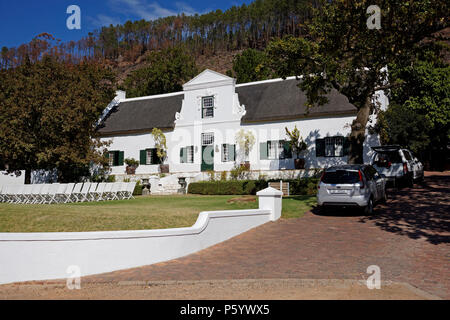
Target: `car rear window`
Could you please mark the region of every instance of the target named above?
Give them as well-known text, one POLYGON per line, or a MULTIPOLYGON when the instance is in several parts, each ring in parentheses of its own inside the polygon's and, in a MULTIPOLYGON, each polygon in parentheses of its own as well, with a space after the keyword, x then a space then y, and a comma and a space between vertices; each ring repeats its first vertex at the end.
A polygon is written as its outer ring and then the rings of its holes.
POLYGON ((357 183, 359 180, 359 175, 358 171, 340 170, 335 171, 325 172, 325 173, 322 179, 322 182, 328 184, 350 184, 357 183))
POLYGON ((390 152, 378 152, 375 158, 375 163, 379 165, 382 165, 389 162, 392 163, 402 163, 402 159, 398 151, 392 151, 390 152))

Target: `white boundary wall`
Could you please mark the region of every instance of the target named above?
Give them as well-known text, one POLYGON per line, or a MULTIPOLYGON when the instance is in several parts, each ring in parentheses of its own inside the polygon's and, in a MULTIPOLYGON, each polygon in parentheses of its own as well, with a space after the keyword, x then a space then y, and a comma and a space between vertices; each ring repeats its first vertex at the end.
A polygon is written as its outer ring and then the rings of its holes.
POLYGON ((268 188, 258 192, 259 202, 259 209, 201 212, 196 222, 192 227, 184 228, 152 230, 96 232, 44 233, 0 233, 0 284, 24 281, 37 280, 61 279, 69 277, 67 271, 68 267, 74 265, 79 267, 83 276, 148 265, 181 257, 196 252, 224 241, 265 223, 277 220, 281 215, 281 192, 272 188, 268 188))

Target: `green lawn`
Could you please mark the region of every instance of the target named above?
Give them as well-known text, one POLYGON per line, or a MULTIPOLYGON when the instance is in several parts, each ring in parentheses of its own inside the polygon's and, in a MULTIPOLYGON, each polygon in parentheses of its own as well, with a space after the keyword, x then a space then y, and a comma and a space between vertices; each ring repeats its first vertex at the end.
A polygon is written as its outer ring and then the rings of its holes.
MULTIPOLYGON (((137 197, 133 200, 49 205, 16 205, 0 203, 0 232, 69 232, 92 231, 130 230, 155 229, 185 227, 194 225, 200 211, 230 210, 258 208, 257 202, 253 196, 210 196, 188 195, 186 196, 163 196, 137 197)), ((282 216, 284 218, 300 217, 315 204, 315 196, 296 196, 284 198, 282 216)))

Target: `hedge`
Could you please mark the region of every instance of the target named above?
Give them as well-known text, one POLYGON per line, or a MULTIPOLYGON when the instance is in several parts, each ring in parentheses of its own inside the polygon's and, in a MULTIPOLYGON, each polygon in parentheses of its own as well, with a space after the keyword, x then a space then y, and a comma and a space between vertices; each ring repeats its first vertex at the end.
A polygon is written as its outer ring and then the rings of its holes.
MULTIPOLYGON (((268 181, 262 180, 232 180, 230 181, 207 181, 190 183, 188 187, 188 193, 192 194, 211 195, 254 195, 259 191, 267 187, 268 185, 268 181)), ((289 182, 290 195, 315 195, 317 192, 317 185, 319 181, 319 178, 303 178, 301 179, 293 179, 283 180, 283 182, 289 182)), ((268 180, 271 182, 279 182, 280 180, 268 180)))
POLYGON ((194 182, 189 184, 188 189, 188 193, 194 194, 209 195, 255 195, 258 191, 263 189, 267 187, 268 185, 267 181, 261 180, 243 180, 237 181, 231 180, 233 181, 212 181, 194 182))

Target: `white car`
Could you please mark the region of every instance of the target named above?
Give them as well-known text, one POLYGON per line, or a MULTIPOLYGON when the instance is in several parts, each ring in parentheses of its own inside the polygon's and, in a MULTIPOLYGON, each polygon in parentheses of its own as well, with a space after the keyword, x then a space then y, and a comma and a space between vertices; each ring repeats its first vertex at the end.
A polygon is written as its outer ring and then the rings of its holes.
POLYGON ((424 177, 424 171, 422 163, 407 149, 403 149, 397 145, 390 145, 386 146, 371 147, 375 152, 375 153, 371 160, 371 163, 376 170, 386 178, 388 182, 392 182, 396 188, 400 184, 406 185, 410 187, 413 187, 415 181, 422 181, 424 177))
POLYGON ((379 202, 386 202, 385 180, 376 170, 373 166, 367 165, 342 165, 335 166, 325 169, 318 185, 317 199, 318 207, 321 210, 331 207, 358 208, 362 209, 365 214, 372 214, 374 205, 379 202))

